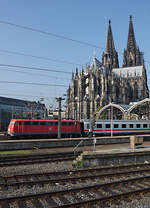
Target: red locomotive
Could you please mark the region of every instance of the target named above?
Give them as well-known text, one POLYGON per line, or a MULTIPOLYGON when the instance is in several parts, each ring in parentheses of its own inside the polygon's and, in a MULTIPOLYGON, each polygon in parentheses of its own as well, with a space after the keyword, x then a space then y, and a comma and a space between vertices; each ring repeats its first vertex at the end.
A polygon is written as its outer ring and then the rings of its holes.
MULTIPOLYGON (((39 120, 21 119, 12 119, 8 127, 8 135, 12 137, 18 137, 37 136, 54 137, 52 138, 57 137, 58 127, 58 120, 39 120)), ((81 134, 80 122, 76 120, 62 120, 61 123, 61 133, 62 137, 79 137, 81 134)))

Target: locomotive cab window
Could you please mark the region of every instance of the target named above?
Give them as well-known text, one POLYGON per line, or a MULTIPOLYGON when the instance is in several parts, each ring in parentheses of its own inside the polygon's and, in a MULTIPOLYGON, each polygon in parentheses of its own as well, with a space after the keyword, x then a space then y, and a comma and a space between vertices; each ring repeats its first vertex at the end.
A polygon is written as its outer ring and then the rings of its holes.
POLYGON ((143 128, 147 128, 147 124, 143 124, 143 128))
POLYGON ((106 124, 106 128, 110 128, 110 124, 106 124))
POLYGON ((15 121, 11 121, 10 125, 11 123, 11 125, 15 124, 15 121))
POLYGON ((114 124, 114 128, 118 128, 120 126, 118 124, 114 124))
POLYGON ((102 128, 102 124, 97 124, 97 128, 102 128))
POLYGON ((126 128, 126 124, 122 124, 122 128, 126 128))
POLYGON ((18 123, 17 120, 14 124, 15 125, 19 124, 18 123))
POLYGON ((133 124, 129 124, 129 127, 132 128, 133 128, 133 124))
POLYGON ((140 128, 140 124, 136 124, 136 127, 139 128, 140 128))

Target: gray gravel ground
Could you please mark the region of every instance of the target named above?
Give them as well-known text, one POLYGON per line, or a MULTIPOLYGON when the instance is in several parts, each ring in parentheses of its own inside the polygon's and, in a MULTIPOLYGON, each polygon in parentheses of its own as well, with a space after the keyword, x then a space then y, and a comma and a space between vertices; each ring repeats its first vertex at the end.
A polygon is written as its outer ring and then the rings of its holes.
POLYGON ((39 164, 26 165, 14 166, 0 168, 0 175, 3 176, 11 175, 16 174, 23 174, 38 173, 49 172, 54 171, 52 172, 68 170, 73 170, 72 163, 71 161, 66 161, 64 162, 59 162, 39 164))
MULTIPOLYGON (((0 169, 0 175, 5 176, 7 175, 20 174, 38 173, 49 172, 54 171, 73 170, 72 163, 71 161, 66 161, 64 162, 59 162, 43 164, 23 165, 19 166, 5 167, 0 169)), ((54 190, 61 190, 65 188, 67 189, 72 187, 72 186, 71 184, 65 185, 58 184, 55 186, 49 185, 51 184, 47 184, 43 186, 45 187, 40 187, 36 185, 32 187, 28 187, 22 188, 15 190, 12 188, 8 190, 4 191, 0 191, 0 195, 1 197, 20 195, 20 194, 24 195, 30 193, 37 193, 54 190)), ((108 205, 107 208, 150 208, 150 194, 146 194, 140 198, 134 198, 132 201, 128 202, 128 200, 121 203, 108 205)), ((74 183, 73 187, 81 187, 83 184, 81 182, 77 182, 75 185, 74 183)), ((88 199, 88 197, 83 194, 80 197, 83 199, 88 199)), ((93 180, 92 184, 96 183, 94 184, 101 182, 98 180, 93 180)), ((73 197, 69 196, 71 197, 67 199, 71 201, 73 200, 74 202, 74 197, 72 196, 73 197)), ((89 199, 92 199, 92 194, 89 194, 89 199)), ((89 185, 87 181, 87 184, 85 182, 84 185, 88 185, 89 185)), ((59 199, 57 199, 57 202, 59 202, 59 199)), ((13 207, 16 207, 15 203, 13 207)), ((33 207, 31 206, 29 205, 29 207, 33 207)), ((96 206, 99 207, 101 206, 96 206)))

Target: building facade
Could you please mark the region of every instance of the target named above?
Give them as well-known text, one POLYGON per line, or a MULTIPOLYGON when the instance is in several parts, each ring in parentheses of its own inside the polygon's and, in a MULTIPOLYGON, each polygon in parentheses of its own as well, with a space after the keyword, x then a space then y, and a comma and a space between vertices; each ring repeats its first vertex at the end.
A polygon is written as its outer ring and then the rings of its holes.
POLYGON ((133 25, 132 20, 132 16, 130 16, 128 38, 127 43, 127 47, 124 51, 123 62, 123 66, 119 67, 118 53, 116 51, 112 33, 111 25, 111 21, 109 19, 108 33, 107 31, 106 49, 102 56, 102 61, 100 61, 95 57, 90 65, 86 65, 86 69, 82 69, 80 72, 76 68, 76 72, 72 74, 72 78, 71 83, 67 91, 66 108, 66 118, 71 119, 92 119, 95 113, 102 107, 107 104, 111 102, 118 104, 128 104, 132 102, 136 102, 144 99, 145 98, 149 97, 149 92, 148 88, 147 81, 146 69, 144 63, 143 54, 137 46, 135 38, 133 25))
POLYGON ((0 131, 7 131, 7 128, 9 123, 12 118, 16 118, 33 119, 43 119, 45 115, 45 108, 46 110, 45 104, 43 104, 39 102, 32 101, 28 101, 17 99, 10 98, 4 97, 0 97, 0 131))

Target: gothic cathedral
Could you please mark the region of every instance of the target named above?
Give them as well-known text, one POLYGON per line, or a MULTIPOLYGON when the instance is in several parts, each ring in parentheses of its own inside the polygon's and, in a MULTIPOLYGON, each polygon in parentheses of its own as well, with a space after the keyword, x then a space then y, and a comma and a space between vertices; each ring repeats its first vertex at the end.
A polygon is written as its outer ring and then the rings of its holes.
POLYGON ((143 54, 139 49, 136 44, 132 20, 132 16, 130 16, 129 29, 128 36, 127 47, 124 51, 123 66, 119 68, 118 54, 115 48, 112 32, 111 26, 111 22, 109 19, 108 34, 107 32, 106 49, 102 55, 102 59, 101 63, 95 56, 91 64, 92 65, 86 65, 86 69, 79 72, 76 68, 76 73, 72 75, 72 81, 67 91, 66 110, 66 118, 71 119, 91 119, 98 108, 103 106, 111 102, 118 104, 128 104, 132 102, 136 102, 144 99, 145 98, 149 97, 149 92, 147 84, 147 78, 146 71, 144 63, 143 54))

